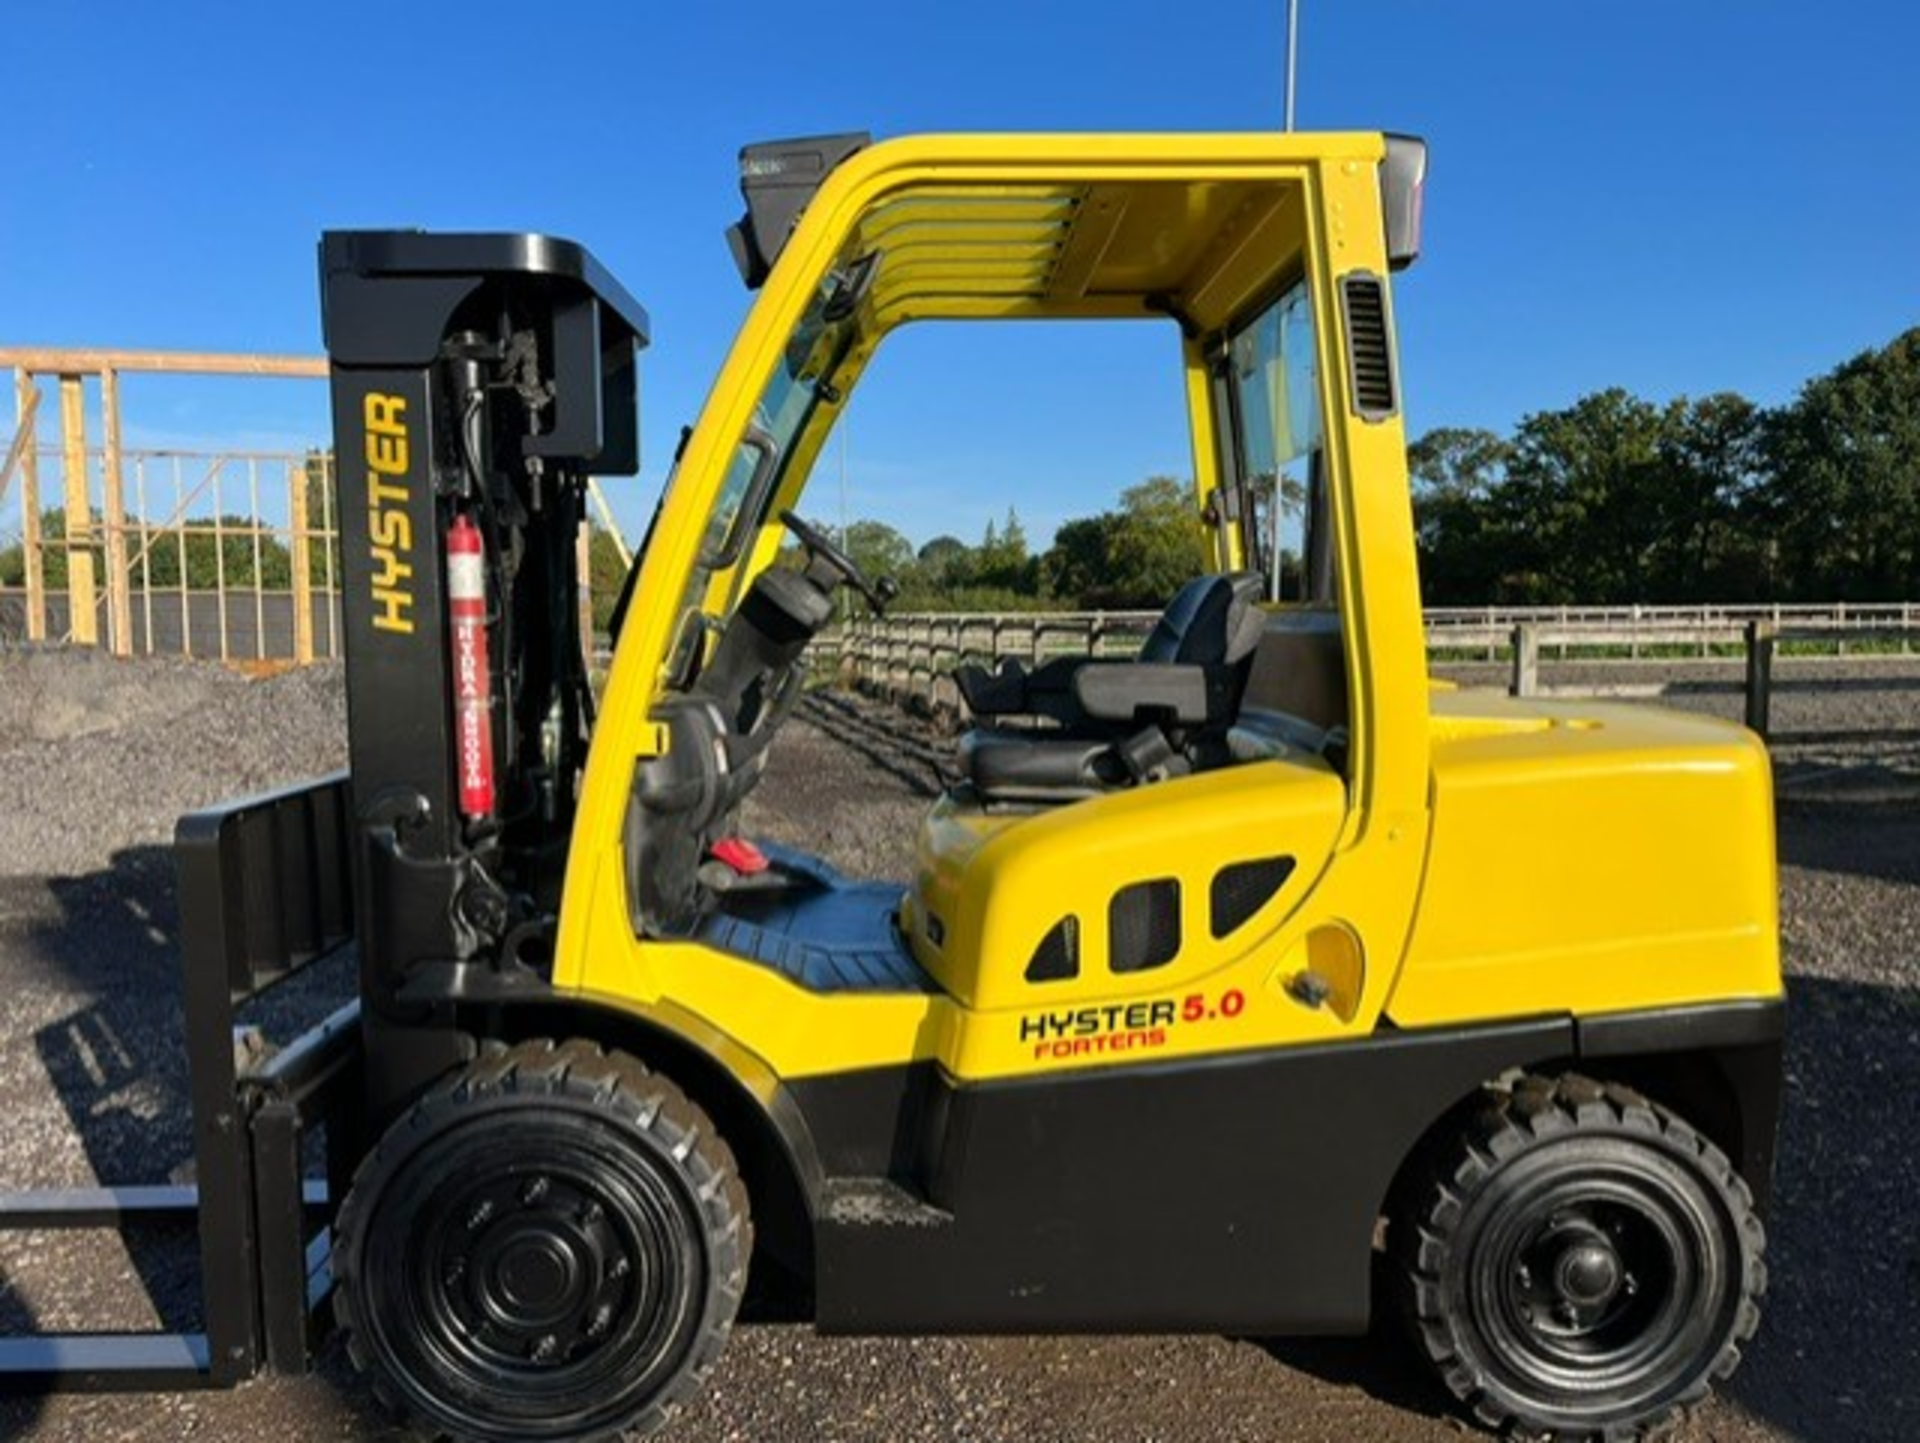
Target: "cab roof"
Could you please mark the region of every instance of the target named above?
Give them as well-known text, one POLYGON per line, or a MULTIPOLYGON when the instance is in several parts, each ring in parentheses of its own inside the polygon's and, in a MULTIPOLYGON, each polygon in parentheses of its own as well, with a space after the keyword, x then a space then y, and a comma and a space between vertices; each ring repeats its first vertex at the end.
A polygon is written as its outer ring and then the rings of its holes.
MULTIPOLYGON (((857 148, 824 170, 793 227, 791 248, 822 227, 844 237, 838 260, 847 265, 878 254, 874 280, 863 296, 863 328, 880 333, 911 319, 1169 314, 1193 330, 1217 328, 1281 276, 1298 270, 1308 238, 1307 203, 1316 170, 1327 165, 1380 165, 1392 146, 1378 133, 1253 134, 949 135, 908 137, 857 148)), ((755 177, 742 178, 752 220, 755 177)), ((822 138, 846 152, 848 137, 822 138)))

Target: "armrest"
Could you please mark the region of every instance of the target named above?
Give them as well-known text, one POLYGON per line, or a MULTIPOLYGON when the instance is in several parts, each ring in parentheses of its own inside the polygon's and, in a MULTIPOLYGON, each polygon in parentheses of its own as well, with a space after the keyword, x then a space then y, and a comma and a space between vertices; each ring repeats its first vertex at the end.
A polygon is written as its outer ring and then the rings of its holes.
POLYGON ((1073 691, 1080 708, 1091 718, 1110 721, 1157 720, 1183 725, 1198 725, 1215 719, 1225 708, 1227 689, 1214 674, 1217 669, 1200 666, 1159 663, 1118 663, 1083 669, 1073 677, 1073 691))
POLYGON ((1029 670, 1012 658, 1004 659, 997 670, 991 673, 975 663, 955 668, 954 679, 970 711, 977 717, 1039 715, 1069 724, 1083 715, 1075 699, 1076 678, 1085 670, 1119 664, 1099 658, 1068 656, 1055 658, 1029 670))
POLYGON ((977 664, 966 664, 955 669, 954 679, 969 710, 979 717, 1018 714, 1025 710, 1028 673, 1017 661, 1006 659, 994 673, 977 664))

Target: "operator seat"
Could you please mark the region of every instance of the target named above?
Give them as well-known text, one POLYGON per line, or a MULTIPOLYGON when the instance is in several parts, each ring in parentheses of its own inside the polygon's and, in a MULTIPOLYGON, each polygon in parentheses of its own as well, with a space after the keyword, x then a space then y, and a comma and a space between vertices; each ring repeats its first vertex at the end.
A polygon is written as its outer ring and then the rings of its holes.
POLYGON ((1224 735, 1237 712, 1264 623, 1259 573, 1237 572, 1200 578, 1182 588, 1164 610, 1134 660, 1063 657, 1030 670, 1009 659, 993 674, 974 664, 957 669, 954 679, 975 718, 1023 717, 1049 720, 1057 726, 976 727, 961 738, 962 763, 976 793, 985 801, 1055 802, 1189 772, 1224 757, 1224 735))

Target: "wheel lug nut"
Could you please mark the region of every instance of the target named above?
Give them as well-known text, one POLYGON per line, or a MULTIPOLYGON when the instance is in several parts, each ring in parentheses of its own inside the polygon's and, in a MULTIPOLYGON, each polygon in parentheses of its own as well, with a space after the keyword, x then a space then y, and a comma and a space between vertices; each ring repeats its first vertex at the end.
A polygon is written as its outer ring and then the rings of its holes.
POLYGON ((467 1259, 463 1256, 456 1256, 450 1260, 445 1270, 444 1277, 446 1285, 450 1287, 458 1284, 465 1276, 467 1269, 467 1259))
POLYGON ((587 1337, 597 1339, 605 1335, 610 1327, 613 1315, 611 1307, 603 1304, 595 1309, 591 1316, 586 1329, 587 1337))
POLYGON ((613 1260, 608 1267, 607 1274, 610 1279, 618 1280, 626 1277, 631 1269, 631 1263, 624 1257, 620 1257, 613 1260))
POLYGON ((490 1201, 481 1201, 469 1213, 466 1225, 469 1231, 476 1230, 484 1226, 494 1216, 494 1204, 490 1201))
POLYGON ((533 1345, 530 1351, 531 1359, 536 1362, 549 1362, 559 1355, 559 1341, 553 1334, 541 1336, 533 1345))
POLYGON ((521 1201, 527 1205, 536 1204, 546 1197, 550 1189, 550 1182, 545 1176, 537 1176, 526 1183, 521 1194, 521 1201))
POLYGON ((581 1209, 579 1216, 582 1223, 589 1225, 597 1224, 604 1215, 604 1209, 597 1201, 587 1201, 581 1209))

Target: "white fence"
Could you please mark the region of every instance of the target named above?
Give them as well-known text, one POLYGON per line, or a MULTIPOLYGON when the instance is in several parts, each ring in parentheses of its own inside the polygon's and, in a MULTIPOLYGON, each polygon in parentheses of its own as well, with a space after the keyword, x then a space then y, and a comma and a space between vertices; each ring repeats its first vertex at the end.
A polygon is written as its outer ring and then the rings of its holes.
MULTIPOLYGON (((1920 602, 1861 604, 1435 608, 1425 612, 1428 652, 1435 661, 1510 662, 1512 690, 1517 696, 1537 693, 1541 656, 1636 661, 1721 657, 1745 663, 1748 724, 1766 732, 1773 662, 1780 644, 1841 656, 1864 645, 1908 654, 1920 636, 1920 602)), ((988 614, 911 614, 855 620, 821 641, 821 657, 844 681, 929 711, 956 711, 960 705, 951 672, 965 661, 992 666, 1009 657, 1031 665, 1053 656, 1129 654, 1158 619, 1153 611, 988 614)))

